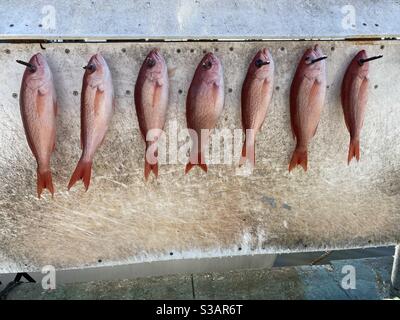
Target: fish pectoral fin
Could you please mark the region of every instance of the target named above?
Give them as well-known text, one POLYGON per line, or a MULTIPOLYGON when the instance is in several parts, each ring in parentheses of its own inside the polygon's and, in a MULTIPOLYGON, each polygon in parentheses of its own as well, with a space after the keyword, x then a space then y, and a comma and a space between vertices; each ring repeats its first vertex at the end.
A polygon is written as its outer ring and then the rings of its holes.
POLYGON ((159 103, 161 99, 162 88, 162 84, 159 84, 157 80, 154 90, 153 99, 152 107, 155 108, 159 103))
POLYGON ((46 95, 49 91, 49 86, 47 85, 43 85, 38 89, 38 93, 41 97, 42 96, 46 95))
POLYGON ((95 93, 94 106, 94 112, 96 116, 100 113, 100 110, 99 110, 103 104, 104 96, 104 90, 102 91, 98 89, 95 93))
POLYGON ((45 96, 41 94, 40 95, 40 90, 38 90, 38 94, 36 96, 36 109, 39 116, 41 116, 44 111, 45 103, 45 96))
POLYGON ((97 90, 101 92, 102 94, 104 91, 104 86, 102 83, 97 86, 97 90))
POLYGON ((155 82, 157 87, 162 87, 164 85, 164 81, 161 77, 159 80, 158 78, 156 82, 155 82))

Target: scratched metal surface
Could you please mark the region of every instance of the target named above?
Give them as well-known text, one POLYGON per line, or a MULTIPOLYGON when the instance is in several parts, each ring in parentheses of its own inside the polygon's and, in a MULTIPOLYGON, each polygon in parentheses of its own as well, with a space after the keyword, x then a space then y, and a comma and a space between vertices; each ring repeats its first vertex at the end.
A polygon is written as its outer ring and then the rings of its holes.
POLYGON ((398 67, 400 43, 395 41, 379 42, 321 42, 324 52, 329 54, 327 99, 317 134, 310 147, 308 173, 298 170, 288 174, 287 167, 294 145, 290 130, 288 98, 289 87, 298 60, 310 42, 178 43, 47 44, 44 51, 37 44, 1 44, 0 99, 0 272, 37 269, 49 263, 59 268, 68 268, 188 258, 362 247, 400 243, 400 237, 400 132, 398 67), (185 127, 185 97, 193 72, 205 49, 215 51, 225 67, 225 110, 218 124, 219 128, 240 128, 239 95, 246 68, 253 54, 262 46, 270 47, 276 63, 275 89, 271 108, 257 143, 257 167, 251 176, 237 176, 236 165, 211 165, 207 175, 196 168, 185 177, 183 164, 161 166, 159 179, 143 180, 144 145, 140 137, 133 101, 133 88, 140 65, 148 50, 155 46, 161 49, 170 68, 176 69, 170 80, 170 105, 167 128, 177 121, 179 127, 185 127), (15 59, 26 59, 39 50, 45 54, 53 71, 59 100, 57 144, 52 163, 56 193, 53 201, 47 192, 41 200, 36 199, 36 165, 25 138, 19 112, 18 96, 23 67, 14 63, 15 59), (100 50, 107 60, 112 72, 116 94, 116 112, 104 144, 95 156, 91 188, 85 193, 82 184, 67 193, 66 186, 80 154, 79 141, 79 104, 83 66, 90 56, 100 50), (344 70, 354 54, 363 47, 371 54, 384 54, 384 59, 371 63, 370 95, 362 141, 361 163, 346 164, 349 137, 344 122, 339 99, 339 89, 344 70))
POLYGON ((21 1, 17 7, 14 0, 2 0, 0 14, 0 39, 213 39, 333 39, 375 37, 400 37, 400 30, 397 22, 400 14, 400 4, 398 0, 323 0, 267 0, 259 1, 237 0, 156 0, 117 0, 113 1, 101 0, 90 1, 70 0, 37 0, 21 1))

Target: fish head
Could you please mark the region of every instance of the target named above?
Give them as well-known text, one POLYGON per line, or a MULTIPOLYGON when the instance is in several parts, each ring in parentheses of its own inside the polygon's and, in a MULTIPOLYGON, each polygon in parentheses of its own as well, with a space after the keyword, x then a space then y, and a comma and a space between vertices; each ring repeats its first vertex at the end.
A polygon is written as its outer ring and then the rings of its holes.
POLYGON ((51 72, 47 62, 45 58, 41 53, 36 53, 38 54, 33 55, 29 61, 29 63, 34 67, 32 68, 27 68, 26 71, 27 76, 31 79, 36 80, 47 80, 51 78, 51 72))
POLYGON ((197 69, 197 72, 199 72, 202 79, 208 82, 216 81, 220 79, 222 76, 222 65, 218 57, 211 52, 210 52, 206 54, 205 55, 201 61, 197 69))
POLYGON ((92 78, 102 78, 104 75, 108 70, 107 64, 105 60, 101 54, 97 53, 91 57, 87 65, 84 67, 85 71, 85 76, 88 76, 92 78))
POLYGON ((358 76, 363 77, 367 76, 368 75, 369 67, 369 62, 365 62, 361 64, 360 61, 362 59, 367 59, 367 55, 366 50, 362 50, 360 51, 359 51, 352 61, 353 67, 358 76))
POLYGON ((154 48, 154 49, 150 51, 145 60, 143 66, 145 69, 146 73, 146 77, 151 78, 149 79, 155 80, 161 78, 163 75, 167 70, 165 61, 158 48, 154 48))
POLYGON ((307 78, 312 79, 318 77, 325 69, 325 61, 323 60, 316 61, 317 59, 325 57, 319 45, 318 44, 313 48, 311 48, 307 49, 302 58, 301 62, 301 66, 302 72, 307 78))
POLYGON ((257 79, 264 79, 269 77, 274 70, 274 65, 270 51, 266 48, 262 48, 264 49, 259 50, 253 59, 249 68, 249 73, 254 75, 257 79))

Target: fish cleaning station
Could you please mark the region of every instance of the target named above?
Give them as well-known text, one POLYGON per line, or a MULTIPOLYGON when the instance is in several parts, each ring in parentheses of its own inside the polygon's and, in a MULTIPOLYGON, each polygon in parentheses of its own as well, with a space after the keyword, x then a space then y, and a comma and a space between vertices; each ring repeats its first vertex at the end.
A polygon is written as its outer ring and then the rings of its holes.
POLYGON ((124 298, 192 298, 355 299, 381 299, 399 296, 400 192, 400 40, 400 3, 394 0, 374 1, 370 0, 280 1, 143 0, 123 1, 32 0, 20 7, 10 0, 3 0, 0 6, 0 199, 0 290, 5 298, 67 298, 73 290, 79 290, 82 298, 103 298, 112 293, 124 298), (55 192, 43 191, 39 200, 37 194, 37 164, 27 141, 20 109, 21 82, 26 68, 15 60, 28 61, 38 52, 45 58, 52 73, 57 98, 56 141, 50 164, 55 192), (207 173, 196 165, 186 175, 187 154, 179 151, 190 139, 185 135, 187 94, 197 67, 208 52, 218 57, 223 69, 223 107, 213 132, 227 132, 223 139, 211 134, 209 148, 222 157, 209 157, 207 173), (86 191, 81 180, 68 190, 68 183, 81 155, 81 105, 82 81, 89 59, 99 52, 110 69, 114 91, 114 112, 103 142, 96 151, 92 166, 90 188, 86 191), (289 172, 288 168, 296 144, 291 127, 290 97, 292 80, 304 52, 316 44, 327 58, 317 62, 326 65, 325 97, 317 130, 309 142, 307 172, 299 165, 289 172), (145 147, 135 108, 135 86, 141 66, 152 48, 158 48, 168 69, 168 105, 157 178, 152 174, 144 179, 145 147), (241 99, 242 86, 251 60, 261 48, 268 48, 274 62, 274 79, 271 102, 255 143, 255 166, 239 166, 244 135, 242 130, 241 99), (360 159, 348 163, 349 137, 341 102, 342 80, 351 61, 360 50, 365 50, 368 57, 384 56, 369 63, 368 98, 360 140, 360 159), (339 260, 317 265, 281 266, 274 264, 278 256, 318 252, 329 254, 345 250, 388 247, 397 248, 393 256, 339 260), (58 289, 49 292, 42 288, 41 281, 46 271, 56 269, 58 289), (344 288, 343 280, 355 270, 356 287, 344 288))

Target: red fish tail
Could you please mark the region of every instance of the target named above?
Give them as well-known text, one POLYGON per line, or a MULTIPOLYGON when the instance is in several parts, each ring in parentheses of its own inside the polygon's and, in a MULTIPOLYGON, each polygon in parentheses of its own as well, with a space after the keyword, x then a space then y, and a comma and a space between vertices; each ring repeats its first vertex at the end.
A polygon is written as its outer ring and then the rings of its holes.
POLYGON ((52 181, 52 175, 50 171, 49 170, 43 171, 42 171, 38 169, 37 172, 37 191, 38 197, 40 200, 42 192, 44 189, 48 189, 52 195, 53 198, 54 196, 54 187, 52 181))
POLYGON ((245 138, 245 140, 242 149, 242 155, 239 163, 239 167, 240 167, 247 161, 245 160, 249 160, 250 163, 253 168, 255 165, 255 146, 254 142, 249 142, 249 144, 245 138))
POLYGON ((74 172, 73 173, 68 185, 68 190, 79 180, 83 180, 84 185, 86 190, 87 191, 89 187, 91 176, 92 161, 86 161, 81 158, 78 163, 74 172))
POLYGON ((144 172, 145 180, 147 181, 151 171, 152 172, 153 172, 156 178, 158 177, 158 162, 151 164, 145 158, 145 165, 144 172))
POLYGON ((307 149, 301 149, 296 147, 295 151, 293 153, 289 166, 289 172, 294 169, 297 165, 301 165, 299 166, 303 167, 304 171, 307 171, 307 166, 308 160, 307 153, 307 149))
POLYGON ((185 170, 185 174, 186 174, 195 166, 199 166, 203 171, 207 173, 208 169, 207 164, 203 161, 201 153, 198 153, 198 159, 196 163, 193 163, 190 158, 189 161, 186 166, 185 170))
POLYGON ((146 143, 145 160, 145 165, 144 172, 145 180, 147 181, 151 171, 152 172, 153 172, 156 178, 158 177, 158 148, 156 143, 148 143, 147 145, 146 143))
POLYGON ((358 162, 360 159, 360 143, 359 139, 353 138, 350 141, 348 156, 348 164, 350 163, 353 157, 355 157, 358 162))

